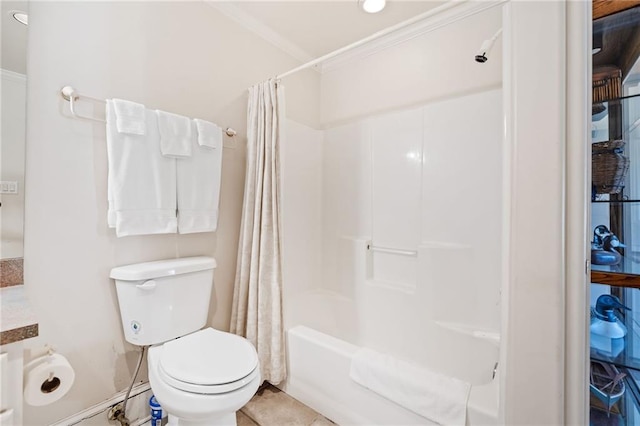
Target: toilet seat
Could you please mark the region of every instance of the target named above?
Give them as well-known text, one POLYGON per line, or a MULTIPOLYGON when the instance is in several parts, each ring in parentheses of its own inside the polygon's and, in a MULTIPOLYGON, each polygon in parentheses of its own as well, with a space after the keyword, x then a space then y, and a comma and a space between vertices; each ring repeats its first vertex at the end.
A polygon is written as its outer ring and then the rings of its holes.
POLYGON ((229 383, 217 385, 199 385, 181 381, 170 376, 160 367, 158 371, 160 378, 167 384, 172 387, 182 391, 199 394, 208 395, 221 394, 231 392, 241 388, 252 382, 259 373, 259 369, 257 368, 252 371, 249 375, 237 381, 229 383))
POLYGON ((234 391, 250 383, 259 373, 257 354, 252 344, 242 337, 210 328, 207 328, 178 339, 163 344, 157 372, 164 382, 173 387, 183 391, 202 394, 216 394, 234 391))

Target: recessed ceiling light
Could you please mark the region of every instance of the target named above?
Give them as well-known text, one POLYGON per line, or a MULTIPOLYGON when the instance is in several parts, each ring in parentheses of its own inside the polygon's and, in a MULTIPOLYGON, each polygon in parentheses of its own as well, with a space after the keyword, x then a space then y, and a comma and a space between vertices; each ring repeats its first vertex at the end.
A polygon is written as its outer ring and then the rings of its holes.
POLYGON ((11 12, 14 19, 22 24, 27 25, 28 25, 28 14, 24 12, 20 11, 14 11, 12 12, 11 12))
POLYGON ((386 0, 361 0, 361 6, 364 11, 370 13, 375 13, 379 12, 384 9, 384 8, 386 4, 386 0))

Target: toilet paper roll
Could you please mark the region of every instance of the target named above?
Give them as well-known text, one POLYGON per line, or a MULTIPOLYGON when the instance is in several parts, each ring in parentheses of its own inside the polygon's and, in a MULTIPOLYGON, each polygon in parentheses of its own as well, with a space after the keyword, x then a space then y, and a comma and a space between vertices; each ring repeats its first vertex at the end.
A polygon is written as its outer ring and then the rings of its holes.
POLYGON ((73 384, 75 377, 74 371, 67 359, 62 355, 53 353, 36 359, 27 364, 25 367, 24 401, 28 404, 34 406, 41 406, 50 404, 60 399, 69 391, 73 384))

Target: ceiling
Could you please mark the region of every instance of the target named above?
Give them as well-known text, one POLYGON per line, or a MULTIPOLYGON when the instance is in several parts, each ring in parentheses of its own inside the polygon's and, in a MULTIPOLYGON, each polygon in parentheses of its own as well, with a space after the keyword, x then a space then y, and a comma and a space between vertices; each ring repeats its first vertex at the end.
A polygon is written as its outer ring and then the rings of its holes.
POLYGON ((230 15, 242 25, 277 44, 279 40, 287 52, 306 62, 366 37, 376 32, 415 16, 445 3, 444 1, 397 1, 389 0, 384 10, 376 14, 365 13, 358 5, 358 0, 343 0, 339 1, 318 0, 314 1, 257 1, 213 2, 209 3, 225 14, 230 15), (272 32, 271 37, 264 32, 272 32))
POLYGON ((26 57, 27 35, 27 27, 14 19, 11 12, 15 10, 28 11, 27 1, 15 1, 1 0, 1 18, 1 55, 0 60, 1 68, 22 74, 26 74, 26 57))
MULTIPOLYGON (((376 32, 441 5, 445 1, 400 1, 388 0, 386 8, 382 12, 375 14, 366 13, 358 6, 358 0, 274 1, 227 1, 203 0, 247 28, 273 43, 302 62, 308 61, 359 40, 376 32)), ((1 33, 2 47, 1 64, 2 68, 26 75, 27 27, 19 23, 12 18, 11 10, 20 10, 27 11, 28 4, 27 0, 1 0, 1 33)))

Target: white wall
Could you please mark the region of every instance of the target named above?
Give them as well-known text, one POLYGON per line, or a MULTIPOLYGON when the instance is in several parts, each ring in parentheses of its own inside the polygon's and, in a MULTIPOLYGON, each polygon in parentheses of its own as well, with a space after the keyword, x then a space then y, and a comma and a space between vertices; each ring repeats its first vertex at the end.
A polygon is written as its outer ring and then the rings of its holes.
POLYGON ((566 73, 572 77, 566 81, 567 103, 566 134, 567 140, 566 185, 567 189, 566 220, 567 260, 565 316, 566 320, 565 358, 572 361, 565 365, 565 381, 564 420, 565 424, 587 424, 589 413, 589 344, 586 331, 589 323, 589 313, 585 308, 589 294, 589 273, 584 266, 591 250, 589 242, 591 234, 589 219, 589 212, 591 181, 589 177, 589 168, 591 164, 591 153, 587 142, 591 133, 591 97, 592 73, 591 34, 593 26, 591 4, 584 2, 569 2, 567 6, 565 23, 567 34, 566 59, 566 73))
MULTIPOLYGON (((124 342, 114 285, 107 275, 112 267, 135 262, 194 255, 212 255, 218 259, 209 323, 220 329, 228 329, 243 192, 245 159, 246 87, 297 65, 296 61, 271 45, 222 16, 216 9, 199 2, 32 2, 30 10, 28 71, 28 107, 25 239, 25 281, 29 297, 40 323, 40 337, 26 341, 27 359, 40 354, 46 342, 68 358, 76 371, 76 382, 67 397, 47 407, 26 407, 25 425, 46 425, 101 401, 128 385, 136 358, 135 348, 124 342), (107 197, 106 189, 107 167, 104 125, 69 118, 68 105, 59 95, 60 87, 71 84, 81 93, 99 98, 120 97, 179 114, 207 119, 239 130, 235 140, 225 140, 219 226, 216 234, 164 235, 117 238, 106 225, 107 197)), ((298 74, 287 81, 289 116, 316 127, 319 79, 314 71, 298 74)), ((101 116, 103 105, 82 104, 83 112, 101 116)))
POLYGON ((502 50, 500 40, 496 44, 488 62, 481 64, 475 63, 474 58, 483 40, 490 38, 501 26, 501 7, 495 7, 488 10, 367 56, 354 59, 341 65, 337 68, 322 74, 321 120, 326 127, 355 118, 425 103, 431 101, 495 88, 501 85, 502 50))
POLYGON ((1 74, 1 133, 1 155, 0 180, 18 182, 18 194, 4 194, 0 196, 0 201, 3 205, 0 209, 0 258, 9 258, 22 257, 23 253, 24 186, 25 148, 26 92, 26 76, 2 69, 1 74))
MULTIPOLYGON (((506 244, 510 250, 503 292, 503 338, 501 365, 501 405, 504 411, 504 424, 515 425, 529 424, 544 425, 565 424, 565 366, 574 363, 586 371, 585 357, 565 358, 565 326, 567 322, 585 324, 588 308, 584 300, 566 299, 566 233, 568 228, 575 230, 574 218, 580 224, 585 213, 574 210, 568 220, 565 201, 567 192, 584 196, 584 180, 573 187, 565 187, 567 133, 566 120, 567 62, 566 37, 567 25, 566 4, 562 2, 510 2, 505 7, 505 94, 505 126, 507 137, 509 198, 507 207, 510 211, 506 244), (570 303, 574 317, 567 317, 565 308, 570 303)), ((573 94, 580 97, 580 108, 588 103, 587 86, 582 86, 582 91, 573 94)), ((584 244, 584 235, 580 235, 579 242, 572 241, 573 247, 584 244)), ((574 279, 577 271, 573 262, 571 272, 574 279)), ((585 386, 580 391, 586 404, 585 386)), ((568 160, 582 162, 583 158, 568 160)), ((584 327, 576 333, 585 333, 584 327)))

